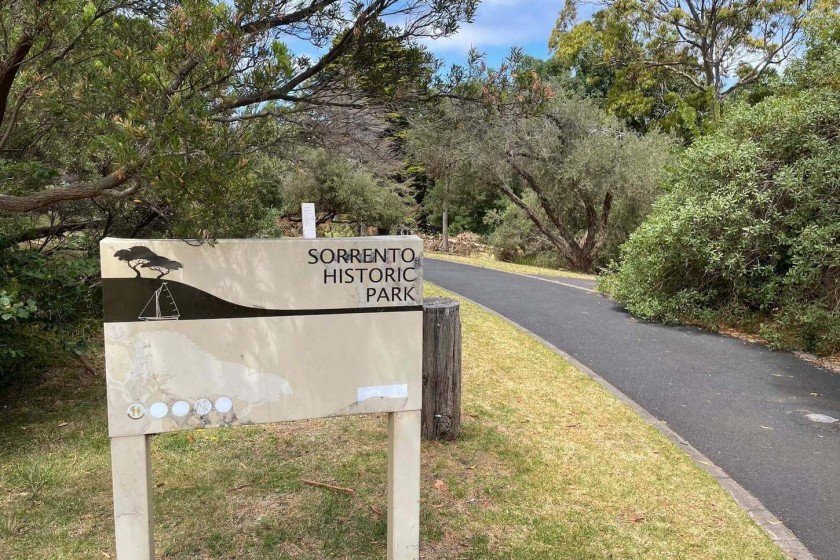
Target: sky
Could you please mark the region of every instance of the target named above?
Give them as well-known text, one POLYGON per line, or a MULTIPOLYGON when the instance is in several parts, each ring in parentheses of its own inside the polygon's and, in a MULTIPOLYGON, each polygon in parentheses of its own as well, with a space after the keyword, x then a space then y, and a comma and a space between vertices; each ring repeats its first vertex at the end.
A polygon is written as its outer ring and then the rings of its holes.
MULTIPOLYGON (((444 61, 444 69, 453 64, 465 64, 470 47, 475 47, 478 51, 486 54, 487 63, 492 67, 498 67, 500 62, 508 55, 512 47, 521 47, 525 53, 543 59, 549 57, 548 40, 564 0, 480 0, 473 23, 463 23, 458 32, 448 37, 435 40, 428 39, 421 41, 431 52, 444 61)), ((316 59, 323 53, 323 49, 317 49, 307 42, 293 37, 284 37, 294 53, 316 59)))
POLYGON ((473 23, 463 25, 457 34, 443 39, 423 41, 430 50, 449 65, 454 63, 463 64, 470 48, 474 47, 487 55, 487 61, 490 66, 498 66, 499 62, 508 54, 513 46, 521 47, 526 53, 539 58, 546 58, 548 54, 548 40, 562 5, 562 0, 481 0, 473 23))

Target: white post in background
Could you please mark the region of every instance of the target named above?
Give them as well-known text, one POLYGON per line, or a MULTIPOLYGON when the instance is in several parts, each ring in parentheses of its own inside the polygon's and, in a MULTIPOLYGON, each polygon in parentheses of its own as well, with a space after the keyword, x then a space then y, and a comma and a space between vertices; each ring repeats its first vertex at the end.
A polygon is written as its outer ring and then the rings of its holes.
POLYGON ((388 491, 387 514, 387 560, 419 560, 420 522, 420 448, 421 411, 394 412, 389 414, 388 491))
POLYGON ((316 216, 314 203, 302 203, 301 208, 303 235, 303 239, 315 239, 317 235, 316 228, 316 216))
POLYGON ((111 449, 115 527, 116 553, 117 560, 154 560, 152 485, 149 446, 149 437, 144 435, 111 438, 111 449))
POLYGON ((442 238, 441 251, 445 253, 449 253, 449 234, 448 229, 449 225, 448 214, 448 205, 445 202, 442 215, 442 238))

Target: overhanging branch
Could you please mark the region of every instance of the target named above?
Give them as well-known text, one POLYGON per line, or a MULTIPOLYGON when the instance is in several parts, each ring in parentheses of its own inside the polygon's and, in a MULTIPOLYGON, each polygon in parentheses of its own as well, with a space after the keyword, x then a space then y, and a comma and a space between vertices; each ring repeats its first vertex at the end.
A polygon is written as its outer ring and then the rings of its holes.
POLYGON ((249 22, 243 23, 240 27, 241 30, 247 33, 259 32, 286 25, 291 25, 305 21, 320 11, 335 3, 339 0, 318 0, 312 2, 308 7, 291 12, 277 15, 249 22))
POLYGON ((214 112, 222 112, 270 101, 287 100, 299 86, 322 71, 347 51, 354 41, 362 32, 364 25, 386 7, 389 0, 376 0, 360 13, 352 26, 343 33, 341 37, 326 54, 321 57, 318 62, 299 73, 280 87, 270 90, 246 95, 223 101, 214 108, 214 112))
POLYGON ((140 167, 138 164, 120 166, 117 170, 104 177, 93 181, 77 183, 70 186, 50 189, 26 196, 0 195, 0 211, 16 213, 26 212, 39 209, 60 202, 88 199, 98 197, 122 185, 132 177, 140 167))

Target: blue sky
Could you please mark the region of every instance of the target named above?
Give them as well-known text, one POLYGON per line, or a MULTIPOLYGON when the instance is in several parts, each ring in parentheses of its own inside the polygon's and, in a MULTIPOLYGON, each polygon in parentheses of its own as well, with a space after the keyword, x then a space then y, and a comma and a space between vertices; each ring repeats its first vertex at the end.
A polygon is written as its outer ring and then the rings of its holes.
MULTIPOLYGON (((548 57, 548 40, 564 0, 481 0, 473 24, 463 24, 456 34, 442 39, 422 41, 431 51, 445 62, 444 68, 454 64, 465 64, 470 47, 474 47, 487 55, 487 62, 492 67, 497 67, 514 46, 523 48, 526 53, 539 58, 548 57)), ((283 38, 295 54, 308 56, 313 59, 317 59, 324 49, 317 49, 307 42, 291 37, 283 38)))
POLYGON ((433 41, 424 41, 429 49, 449 64, 465 62, 468 51, 473 46, 480 51, 486 53, 488 62, 492 66, 496 66, 509 52, 512 46, 522 47, 527 54, 541 58, 546 58, 548 54, 548 39, 562 5, 562 0, 481 0, 473 24, 464 24, 458 33, 450 37, 433 41))

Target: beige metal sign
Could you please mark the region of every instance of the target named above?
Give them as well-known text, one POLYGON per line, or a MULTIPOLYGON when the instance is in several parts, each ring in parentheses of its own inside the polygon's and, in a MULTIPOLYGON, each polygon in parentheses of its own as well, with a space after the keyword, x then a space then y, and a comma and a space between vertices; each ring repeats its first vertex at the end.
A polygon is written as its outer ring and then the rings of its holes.
POLYGON ((416 237, 369 237, 335 239, 223 240, 207 243, 178 240, 141 240, 106 239, 101 242, 109 428, 112 441, 118 560, 152 559, 151 514, 146 435, 181 430, 366 413, 389 412, 391 455, 389 463, 389 558, 418 558, 419 522, 419 410, 421 405, 422 347, 422 241, 416 237))

